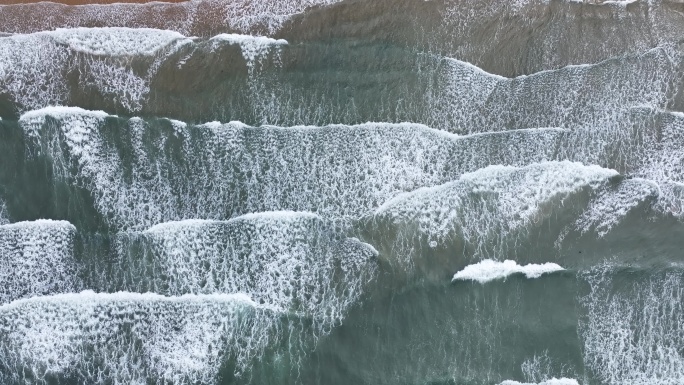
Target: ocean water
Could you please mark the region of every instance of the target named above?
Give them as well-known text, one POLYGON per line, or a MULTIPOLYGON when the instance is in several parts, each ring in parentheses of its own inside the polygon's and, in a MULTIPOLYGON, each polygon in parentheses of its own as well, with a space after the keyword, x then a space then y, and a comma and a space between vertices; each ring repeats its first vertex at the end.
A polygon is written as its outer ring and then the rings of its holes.
POLYGON ((674 0, 591 1, 557 0, 192 0, 188 2, 70 6, 51 3, 0 5, 0 385, 315 385, 684 385, 684 26, 684 4, 674 0))

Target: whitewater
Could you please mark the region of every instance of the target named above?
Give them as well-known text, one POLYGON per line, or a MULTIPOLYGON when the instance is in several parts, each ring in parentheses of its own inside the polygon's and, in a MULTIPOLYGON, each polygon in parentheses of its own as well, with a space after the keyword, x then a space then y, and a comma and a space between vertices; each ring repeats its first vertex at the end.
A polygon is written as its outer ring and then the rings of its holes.
POLYGON ((398 385, 684 385, 684 184, 684 7, 678 1, 472 0, 181 0, 168 2, 60 0, 54 3, 14 0, 0 4, 0 385, 268 385, 398 385))

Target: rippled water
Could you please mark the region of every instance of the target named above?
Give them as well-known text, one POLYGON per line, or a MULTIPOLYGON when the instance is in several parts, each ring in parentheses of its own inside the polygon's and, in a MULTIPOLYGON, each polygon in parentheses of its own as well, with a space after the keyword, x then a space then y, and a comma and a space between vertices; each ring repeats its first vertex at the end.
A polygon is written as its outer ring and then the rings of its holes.
POLYGON ((677 1, 451 0, 280 1, 195 0, 181 3, 70 6, 48 3, 0 6, 0 384, 208 384, 684 385, 684 68, 684 6, 677 1))

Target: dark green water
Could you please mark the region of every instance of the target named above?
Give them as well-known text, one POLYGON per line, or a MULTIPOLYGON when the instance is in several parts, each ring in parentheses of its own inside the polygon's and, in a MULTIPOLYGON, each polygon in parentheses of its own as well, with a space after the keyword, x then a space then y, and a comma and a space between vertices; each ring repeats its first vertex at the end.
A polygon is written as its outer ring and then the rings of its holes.
POLYGON ((52 4, 0 6, 0 75, 0 384, 194 384, 255 384, 684 385, 684 111, 682 95, 681 4, 673 2, 427 1, 254 2, 198 0, 179 5, 128 5, 65 7, 52 4))

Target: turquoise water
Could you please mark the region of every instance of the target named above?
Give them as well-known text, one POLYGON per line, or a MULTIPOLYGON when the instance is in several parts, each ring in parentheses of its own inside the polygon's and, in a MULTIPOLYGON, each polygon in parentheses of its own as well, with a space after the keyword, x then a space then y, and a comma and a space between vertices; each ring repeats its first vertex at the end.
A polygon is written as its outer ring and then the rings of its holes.
POLYGON ((273 384, 674 385, 684 383, 684 250, 683 203, 684 115, 682 95, 681 4, 668 2, 464 1, 388 1, 254 2, 198 0, 179 5, 125 5, 68 7, 51 4, 0 6, 0 124, 0 384, 273 384))

